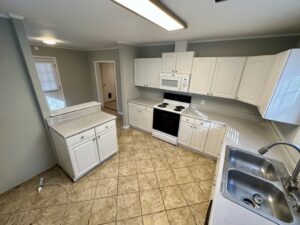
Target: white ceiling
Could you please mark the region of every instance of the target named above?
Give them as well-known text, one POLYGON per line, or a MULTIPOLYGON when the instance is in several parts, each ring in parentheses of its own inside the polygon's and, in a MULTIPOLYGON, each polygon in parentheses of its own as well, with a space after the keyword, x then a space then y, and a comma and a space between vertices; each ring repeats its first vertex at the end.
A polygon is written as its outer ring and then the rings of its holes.
POLYGON ((62 41, 59 46, 74 48, 89 49, 96 49, 114 47, 120 42, 144 45, 143 44, 171 42, 177 40, 198 40, 227 39, 243 37, 251 37, 287 34, 300 33, 300 0, 230 0, 216 4, 213 0, 162 0, 162 2, 172 10, 188 24, 188 28, 180 31, 168 32, 136 15, 115 4, 109 0, 0 0, 0 12, 17 14, 25 17, 24 22, 26 31, 31 42, 38 42, 34 39, 46 35, 52 35, 62 41))

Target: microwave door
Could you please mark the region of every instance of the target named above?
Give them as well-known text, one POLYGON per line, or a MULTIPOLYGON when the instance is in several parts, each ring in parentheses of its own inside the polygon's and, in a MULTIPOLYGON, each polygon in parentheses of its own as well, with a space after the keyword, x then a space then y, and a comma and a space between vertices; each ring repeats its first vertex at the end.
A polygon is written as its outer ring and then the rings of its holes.
POLYGON ((168 77, 166 78, 162 77, 161 79, 160 86, 161 88, 169 90, 179 90, 181 84, 180 83, 180 79, 172 78, 168 77))

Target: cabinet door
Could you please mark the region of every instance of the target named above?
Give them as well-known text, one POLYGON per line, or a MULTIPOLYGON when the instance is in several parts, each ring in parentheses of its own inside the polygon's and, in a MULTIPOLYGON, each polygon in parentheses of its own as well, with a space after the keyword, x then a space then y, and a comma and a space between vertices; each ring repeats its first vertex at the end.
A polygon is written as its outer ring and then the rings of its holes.
POLYGON ((211 89, 212 95, 220 97, 229 98, 235 98, 240 80, 243 70, 245 62, 246 57, 220 57, 222 58, 217 58, 216 68, 215 69, 212 87, 211 89))
POLYGON ((106 131, 106 132, 97 137, 98 141, 98 146, 101 162, 105 160, 114 154, 118 151, 117 137, 117 133, 116 128, 113 128, 106 131))
POLYGON ((190 143, 193 131, 193 125, 186 123, 182 123, 181 121, 180 126, 178 138, 178 142, 183 145, 188 146, 190 146, 190 143))
POLYGON ((94 167, 99 163, 99 159, 96 142, 95 138, 94 138, 79 144, 73 148, 69 150, 70 152, 73 168, 74 166, 75 174, 75 179, 87 172, 94 167))
POLYGON ((166 73, 175 72, 176 58, 176 53, 162 53, 162 58, 161 71, 166 73))
POLYGON ((204 122, 199 125, 195 125, 194 127, 190 145, 192 148, 197 150, 203 152, 205 147, 206 142, 209 129, 210 125, 210 122, 204 122))
POLYGON ((140 127, 140 109, 133 107, 130 106, 129 109, 129 124, 134 127, 140 127))
POLYGON ((265 56, 259 56, 247 57, 245 67, 242 76, 237 95, 237 99, 244 102, 251 104, 256 105, 258 104, 258 100, 262 93, 267 78, 270 73, 270 68, 271 70, 275 57, 272 55, 267 55, 265 56))
POLYGON ((159 88, 160 75, 161 71, 161 58, 150 58, 149 60, 148 58, 147 75, 147 86, 155 88, 159 88))
POLYGON ((193 62, 191 78, 190 87, 189 92, 192 93, 208 95, 210 94, 211 85, 212 85, 214 71, 216 63, 216 58, 212 57, 202 57, 200 58, 194 58, 193 62))
POLYGON ((151 132, 152 132, 153 122, 153 112, 152 112, 141 110, 140 116, 141 120, 140 122, 141 126, 140 128, 146 131, 151 132))
POLYGON ((135 85, 138 86, 146 86, 147 72, 147 59, 134 59, 134 73, 135 85))
POLYGON ((178 73, 185 73, 190 74, 192 70, 192 66, 193 60, 194 52, 177 52, 176 59, 176 63, 175 72, 178 73))
POLYGON ((214 123, 211 123, 206 143, 204 152, 210 155, 215 157, 219 157, 219 156, 224 138, 226 127, 223 125, 218 124, 214 123))

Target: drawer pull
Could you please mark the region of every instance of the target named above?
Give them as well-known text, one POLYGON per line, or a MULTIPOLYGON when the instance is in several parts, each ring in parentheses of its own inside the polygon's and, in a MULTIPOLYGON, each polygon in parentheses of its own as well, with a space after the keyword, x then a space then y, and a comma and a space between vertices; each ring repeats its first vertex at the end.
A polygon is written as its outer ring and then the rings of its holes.
POLYGON ((81 136, 81 140, 85 139, 84 138, 84 136, 81 136))
POLYGON ((96 136, 98 137, 99 140, 100 138, 100 136, 96 136))
POLYGON ((105 128, 107 129, 108 128, 107 124, 105 128))

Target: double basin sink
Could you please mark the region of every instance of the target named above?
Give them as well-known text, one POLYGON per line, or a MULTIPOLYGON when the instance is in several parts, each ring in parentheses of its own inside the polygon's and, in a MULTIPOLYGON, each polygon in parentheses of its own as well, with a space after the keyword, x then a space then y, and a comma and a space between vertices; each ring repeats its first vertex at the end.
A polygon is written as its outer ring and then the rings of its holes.
POLYGON ((300 224, 300 212, 295 208, 296 204, 285 190, 281 180, 289 176, 285 167, 281 162, 263 157, 231 146, 227 146, 225 154, 225 159, 222 177, 221 191, 224 197, 270 220, 277 224, 300 224))

